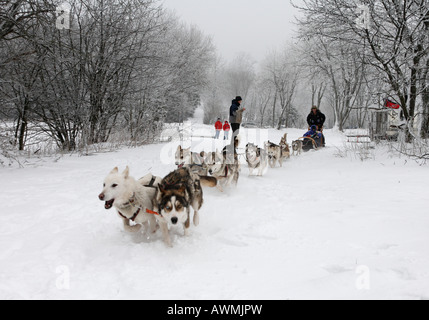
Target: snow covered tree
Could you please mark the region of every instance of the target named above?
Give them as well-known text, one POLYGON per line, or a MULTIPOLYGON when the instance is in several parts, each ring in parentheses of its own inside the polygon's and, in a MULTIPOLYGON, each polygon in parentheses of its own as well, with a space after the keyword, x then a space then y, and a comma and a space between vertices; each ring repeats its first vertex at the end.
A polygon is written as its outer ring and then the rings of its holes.
POLYGON ((14 119, 16 124, 16 139, 20 149, 24 149, 27 124, 31 122, 52 137, 61 149, 69 151, 91 144, 107 142, 113 134, 126 135, 124 140, 139 141, 150 141, 160 129, 165 121, 182 121, 191 116, 200 102, 200 95, 207 82, 207 71, 211 63, 214 51, 211 40, 195 27, 189 27, 178 22, 175 16, 166 12, 157 0, 90 0, 86 1, 70 0, 70 28, 58 28, 56 9, 59 2, 46 0, 37 2, 23 1, 7 1, 7 5, 0 10, 0 14, 6 18, 0 22, 0 72, 3 80, 0 84, 0 99, 7 108, 3 115, 14 119), (39 9, 43 3, 48 10, 39 9))
MULTIPOLYGON (((401 105, 402 112, 408 124, 408 142, 412 139, 411 129, 412 130, 416 114, 418 98, 423 91, 419 87, 419 75, 426 64, 429 51, 429 43, 428 38, 429 0, 390 1, 386 0, 328 0, 324 1, 312 0, 304 0, 300 8, 305 16, 300 22, 301 28, 301 36, 310 38, 314 36, 323 38, 325 42, 353 44, 364 58, 365 64, 374 67, 390 87, 384 94, 388 97, 390 96, 401 105)), ((422 106, 425 111, 428 106, 422 106)))

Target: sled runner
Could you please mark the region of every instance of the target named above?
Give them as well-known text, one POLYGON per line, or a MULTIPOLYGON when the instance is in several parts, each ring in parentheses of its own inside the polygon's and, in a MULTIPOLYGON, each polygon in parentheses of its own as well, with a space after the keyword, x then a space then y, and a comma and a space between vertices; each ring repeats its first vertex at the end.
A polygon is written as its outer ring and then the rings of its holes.
POLYGON ((324 140, 324 136, 321 137, 323 138, 314 139, 311 137, 302 137, 297 140, 303 140, 303 145, 302 150, 305 152, 312 150, 318 150, 324 147, 323 140, 324 140))

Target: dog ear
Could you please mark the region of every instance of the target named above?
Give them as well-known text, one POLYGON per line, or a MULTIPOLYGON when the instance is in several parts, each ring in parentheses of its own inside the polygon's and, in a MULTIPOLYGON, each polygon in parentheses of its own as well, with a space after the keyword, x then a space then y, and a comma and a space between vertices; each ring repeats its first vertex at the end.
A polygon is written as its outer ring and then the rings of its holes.
POLYGON ((118 167, 115 167, 111 172, 111 174, 115 174, 119 172, 119 171, 118 167))
POLYGON ((123 173, 122 173, 125 178, 128 178, 129 176, 129 171, 130 171, 128 166, 127 166, 123 173))

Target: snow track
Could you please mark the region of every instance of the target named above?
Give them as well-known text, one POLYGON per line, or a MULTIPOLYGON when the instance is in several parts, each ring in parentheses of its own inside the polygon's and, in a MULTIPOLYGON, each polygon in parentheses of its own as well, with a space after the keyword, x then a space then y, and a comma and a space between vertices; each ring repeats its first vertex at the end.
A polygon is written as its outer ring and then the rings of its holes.
MULTIPOLYGON (((290 158, 282 168, 270 169, 264 177, 248 177, 247 166, 243 164, 239 186, 224 193, 205 189, 205 202, 201 212, 201 225, 186 239, 179 228, 172 230, 174 248, 166 248, 159 232, 148 239, 144 234, 130 235, 123 231, 121 221, 113 210, 106 211, 97 197, 102 188, 102 181, 112 168, 130 166, 132 176, 139 178, 149 171, 162 177, 174 169, 174 163, 168 164, 159 155, 171 153, 178 143, 155 145, 86 157, 65 157, 57 163, 47 163, 36 168, 14 169, 1 169, 0 201, 0 299, 310 299, 423 299, 429 297, 429 216, 427 208, 427 182, 429 178, 429 168, 395 159, 380 152, 375 160, 364 162, 334 157, 336 146, 341 147, 345 138, 342 134, 326 130, 329 148, 290 158)), ((283 133, 289 132, 289 142, 303 134, 302 130, 270 131, 261 134, 243 132, 242 148, 253 137, 267 138, 278 143, 283 133)), ((222 147, 223 142, 203 139, 190 143, 198 151, 222 147)), ((211 134, 211 128, 196 124, 198 133, 211 134)))

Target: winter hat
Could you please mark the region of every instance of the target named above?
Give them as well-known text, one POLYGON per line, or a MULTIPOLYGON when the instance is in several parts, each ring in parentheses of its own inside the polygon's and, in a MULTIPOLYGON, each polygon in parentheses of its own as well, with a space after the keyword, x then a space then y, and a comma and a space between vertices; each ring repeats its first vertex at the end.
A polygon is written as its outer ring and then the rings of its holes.
POLYGON ((316 131, 317 130, 317 126, 316 125, 312 125, 311 128, 311 130, 316 131))
POLYGON ((242 97, 241 96, 237 96, 235 100, 238 101, 242 101, 242 97))

